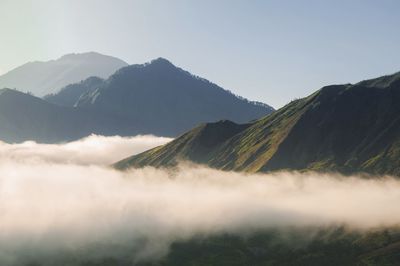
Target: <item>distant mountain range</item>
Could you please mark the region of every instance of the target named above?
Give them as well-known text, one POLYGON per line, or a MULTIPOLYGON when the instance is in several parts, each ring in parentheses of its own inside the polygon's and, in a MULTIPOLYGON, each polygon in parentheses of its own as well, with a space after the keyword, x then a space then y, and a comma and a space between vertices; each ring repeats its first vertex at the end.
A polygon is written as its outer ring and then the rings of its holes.
POLYGON ((18 142, 26 140, 32 140, 49 143, 74 140, 93 133, 105 135, 118 135, 127 136, 141 134, 150 134, 175 137, 199 123, 224 119, 229 119, 238 122, 242 122, 258 118, 273 111, 273 108, 265 104, 249 101, 233 94, 204 79, 195 76, 175 66, 165 59, 160 58, 142 65, 134 65, 121 68, 109 78, 90 77, 78 83, 67 85, 57 93, 49 94, 41 99, 29 94, 10 89, 2 89, 0 95, 0 139, 9 142, 18 142))
POLYGON ((61 90, 57 95, 47 95, 44 99, 55 104, 64 105, 77 108, 111 114, 126 119, 127 123, 135 125, 144 132, 165 136, 176 136, 191 128, 199 123, 227 119, 240 123, 255 119, 272 112, 273 108, 265 104, 257 102, 252 102, 237 96, 206 80, 193 75, 175 66, 166 59, 159 58, 146 64, 129 66, 120 69, 107 80, 103 80, 96 78, 90 78, 78 84, 69 85, 61 90))
POLYGON ((305 98, 294 101, 277 111, 258 120, 241 125, 228 121, 202 124, 165 145, 126 159, 116 164, 118 168, 138 167, 149 165, 158 167, 175 165, 179 160, 187 160, 207 165, 218 169, 254 172, 261 172, 277 170, 311 170, 338 171, 343 173, 364 172, 375 174, 385 174, 400 175, 400 72, 392 75, 364 81, 357 84, 335 85, 325 87, 305 98))
POLYGON ((65 107, 49 103, 44 100, 16 90, 6 89, 0 89, 0 140, 8 142, 21 142, 27 140, 32 140, 45 143, 51 143, 75 140, 89 135, 93 133, 104 135, 125 135, 134 134, 139 131, 134 125, 129 125, 119 118, 112 115, 69 107, 65 107))
POLYGON ((91 76, 97 76, 103 78, 107 78, 117 70, 129 64, 117 58, 93 52, 78 54, 71 54, 65 55, 58 59, 44 62, 30 62, 16 68, 0 76, 0 88, 15 88, 24 92, 30 92, 36 96, 41 97, 47 94, 58 92, 61 88, 69 84, 78 82, 91 76))

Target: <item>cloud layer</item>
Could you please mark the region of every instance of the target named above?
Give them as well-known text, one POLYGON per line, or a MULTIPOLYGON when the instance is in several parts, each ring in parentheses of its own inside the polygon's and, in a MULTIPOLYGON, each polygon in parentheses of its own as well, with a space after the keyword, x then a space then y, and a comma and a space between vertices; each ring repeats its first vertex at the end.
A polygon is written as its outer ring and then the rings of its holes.
POLYGON ((325 226, 343 224, 358 230, 384 226, 397 226, 400 221, 400 207, 395 203, 400 201, 400 181, 390 177, 368 179, 311 173, 284 172, 273 174, 248 174, 218 171, 199 166, 181 164, 177 169, 171 170, 148 168, 120 172, 106 166, 123 157, 163 143, 169 139, 150 137, 123 138, 93 136, 80 141, 59 145, 47 145, 32 143, 0 145, 0 265, 11 265, 20 263, 24 253, 34 257, 57 253, 63 250, 78 250, 91 245, 104 244, 129 245, 129 250, 138 260, 165 255, 171 243, 178 240, 187 240, 194 236, 205 236, 223 233, 244 234, 274 228, 313 226, 325 226))
POLYGON ((28 141, 18 144, 11 144, 0 142, 0 160, 9 160, 17 162, 24 162, 28 161, 33 162, 87 165, 93 164, 98 165, 105 165, 110 164, 134 154, 136 154, 157 146, 162 145, 172 140, 171 138, 159 137, 148 135, 141 135, 133 137, 125 137, 115 136, 109 137, 94 135, 79 140, 67 143, 57 144, 44 144, 28 141))

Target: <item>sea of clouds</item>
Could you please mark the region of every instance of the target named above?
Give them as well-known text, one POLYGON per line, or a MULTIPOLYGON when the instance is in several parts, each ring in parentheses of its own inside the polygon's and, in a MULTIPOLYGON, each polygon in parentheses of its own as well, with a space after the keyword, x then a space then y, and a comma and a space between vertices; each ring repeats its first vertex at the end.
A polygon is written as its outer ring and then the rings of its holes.
MULTIPOLYGON (((26 261, 55 256, 61 251, 72 252, 94 245, 98 251, 103 244, 121 246, 129 242, 129 250, 138 261, 164 256, 173 242, 187 240, 195 236, 209 236, 223 233, 244 234, 274 228, 343 225, 356 230, 367 230, 371 228, 397 226, 400 220, 400 185, 400 181, 391 177, 383 177, 366 179, 358 176, 345 177, 331 174, 284 172, 269 174, 250 174, 219 171, 182 162, 176 169, 156 169, 149 167, 141 169, 133 169, 123 172, 112 169, 109 165, 125 157, 165 143, 171 139, 151 136, 139 136, 130 138, 91 136, 75 142, 54 145, 29 142, 18 144, 0 143, 0 265, 16 265, 26 261)), ((102 251, 103 255, 119 249, 107 249, 102 251)))

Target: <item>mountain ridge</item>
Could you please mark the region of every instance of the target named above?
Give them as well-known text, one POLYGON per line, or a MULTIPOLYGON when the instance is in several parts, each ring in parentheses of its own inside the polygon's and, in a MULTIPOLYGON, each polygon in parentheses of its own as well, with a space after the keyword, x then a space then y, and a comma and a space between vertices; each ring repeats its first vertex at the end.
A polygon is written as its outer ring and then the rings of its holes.
POLYGON ((206 165, 217 169, 253 172, 264 172, 282 170, 296 170, 337 171, 343 173, 365 172, 372 174, 381 174, 400 175, 399 159, 400 155, 400 107, 397 103, 400 99, 400 85, 397 81, 397 73, 393 76, 389 76, 355 84, 336 85, 326 86, 307 97, 292 102, 271 114, 252 122, 246 129, 224 140, 221 144, 217 145, 205 156, 197 156, 197 149, 192 149, 183 156, 179 157, 163 157, 162 154, 168 154, 168 149, 178 149, 177 145, 181 142, 183 136, 190 135, 190 131, 165 146, 136 155, 115 164, 118 169, 125 169, 131 167, 140 167, 148 165, 157 167, 174 165, 180 160, 187 160, 206 165), (382 80, 390 80, 386 87, 380 86, 382 80))
MULTIPOLYGON (((6 94, 12 93, 13 97, 0 96, 0 102, 4 102, 0 108, 0 119, 3 123, 0 127, 0 139, 9 142, 16 142, 31 140, 48 143, 70 141, 93 134, 130 136, 140 134, 150 134, 161 136, 175 137, 199 123, 229 118, 235 120, 244 121, 255 119, 273 111, 272 107, 257 105, 238 97, 218 86, 204 79, 194 78, 194 75, 175 66, 166 59, 159 58, 145 64, 128 66, 118 70, 106 80, 98 77, 90 77, 78 83, 70 84, 63 88, 57 93, 47 95, 41 99, 30 94, 6 89, 6 94)), ((64 56, 64 60, 70 58, 81 57, 81 53, 64 56)))
POLYGON ((15 88, 24 92, 29 92, 37 96, 41 97, 47 94, 54 93, 63 87, 72 83, 79 82, 91 76, 98 76, 103 78, 107 78, 118 69, 129 64, 115 57, 93 52, 84 53, 68 54, 54 60, 42 61, 35 61, 26 63, 7 72, 0 76, 0 87, 15 88))
POLYGON ((0 90, 0 139, 5 142, 14 143, 29 140, 45 143, 56 143, 70 141, 85 137, 91 134, 110 135, 121 135, 125 136, 139 134, 138 129, 126 123, 119 117, 109 114, 74 108, 53 104, 35 96, 12 89, 5 88, 0 90))
POLYGON ((175 137, 199 123, 214 121, 225 119, 241 123, 258 118, 275 110, 266 104, 250 101, 234 94, 205 79, 192 74, 176 66, 164 58, 158 58, 146 63, 127 66, 118 70, 107 79, 92 87, 87 85, 87 81, 65 87, 58 94, 46 96, 45 99, 51 102, 62 104, 66 103, 77 108, 102 111, 124 117, 129 121, 131 119, 143 125, 148 132, 158 135, 175 137), (72 95, 70 99, 63 100, 61 94, 72 95), (79 97, 72 90, 83 92, 79 97))

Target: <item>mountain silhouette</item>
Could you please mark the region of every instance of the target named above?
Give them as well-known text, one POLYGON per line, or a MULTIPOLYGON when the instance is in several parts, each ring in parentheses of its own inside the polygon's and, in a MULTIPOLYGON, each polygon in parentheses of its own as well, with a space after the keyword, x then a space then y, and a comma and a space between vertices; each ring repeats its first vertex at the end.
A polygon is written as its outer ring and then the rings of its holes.
POLYGON ((70 141, 93 134, 131 136, 141 134, 150 134, 162 136, 176 136, 195 125, 202 122, 229 119, 241 122, 258 118, 274 110, 267 105, 249 101, 233 94, 208 81, 194 76, 174 66, 168 61, 164 59, 158 59, 144 65, 134 65, 122 68, 106 80, 96 77, 90 77, 78 83, 67 85, 57 93, 47 95, 42 99, 28 93, 24 93, 13 89, 2 89, 0 96, 0 139, 7 142, 19 142, 27 140, 49 143, 70 141))
POLYGON ((0 140, 8 142, 20 142, 30 140, 46 143, 64 142, 78 139, 92 134, 111 135, 133 135, 138 134, 136 127, 129 124, 124 120, 109 114, 56 105, 26 93, 10 89, 0 89, 0 140))
POLYGON ((87 53, 63 55, 60 59, 43 62, 30 62, 16 68, 0 76, 0 88, 15 88, 24 92, 29 92, 39 97, 49 94, 58 92, 63 87, 69 84, 79 82, 91 76, 97 76, 103 78, 107 78, 118 69, 127 65, 127 63, 117 58, 93 52, 87 53))
POLYGON ((126 119, 127 123, 140 125, 141 131, 163 136, 176 136, 191 128, 199 123, 227 119, 240 123, 259 118, 273 111, 272 107, 262 103, 249 101, 230 92, 204 79, 193 75, 175 66, 166 59, 159 58, 145 64, 128 66, 120 69, 108 79, 103 81, 90 79, 77 84, 71 85, 61 90, 58 94, 46 96, 45 99, 51 102, 63 105, 74 106, 78 108, 111 114, 126 119))

